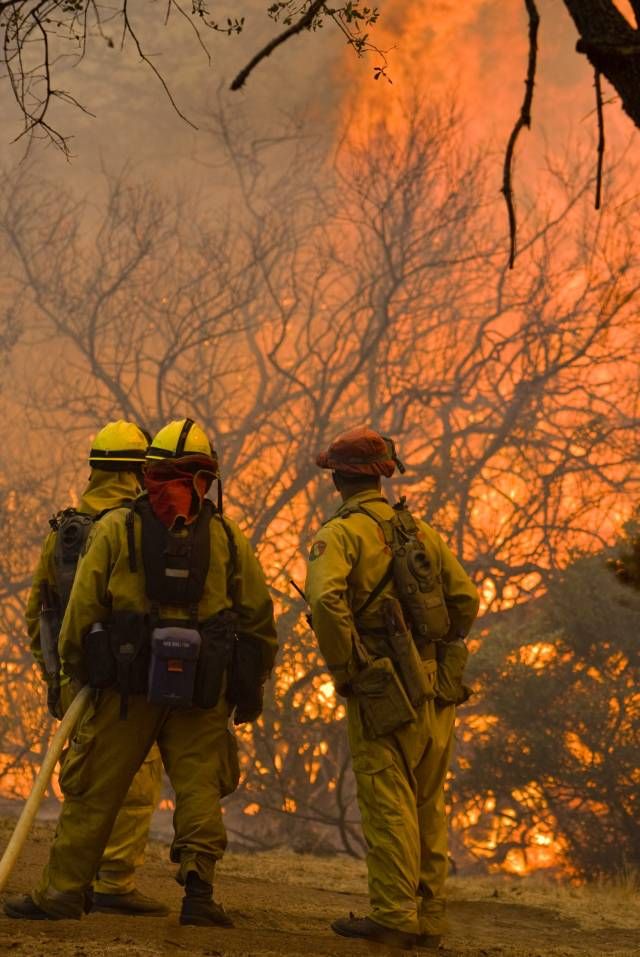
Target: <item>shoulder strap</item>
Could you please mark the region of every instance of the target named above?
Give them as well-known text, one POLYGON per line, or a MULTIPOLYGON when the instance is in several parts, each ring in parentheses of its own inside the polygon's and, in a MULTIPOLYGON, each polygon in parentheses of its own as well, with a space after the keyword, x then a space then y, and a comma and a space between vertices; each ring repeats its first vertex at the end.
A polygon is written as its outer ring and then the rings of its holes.
POLYGON ((392 558, 383 576, 374 588, 369 594, 365 601, 357 610, 353 612, 354 618, 360 617, 366 610, 377 598, 393 578, 393 560, 392 558))
POLYGON ((210 563, 210 539, 209 526, 213 511, 213 505, 206 500, 196 521, 185 529, 186 534, 182 535, 171 532, 154 515, 147 497, 142 496, 134 502, 126 519, 130 571, 138 571, 134 530, 135 513, 139 514, 142 525, 142 558, 145 575, 145 590, 152 607, 158 608, 163 605, 188 606, 192 618, 201 599, 210 563))
MULTIPOLYGON (((372 590, 363 604, 353 613, 355 618, 361 616, 379 596, 393 578, 394 572, 393 547, 394 543, 393 536, 394 519, 396 520, 395 525, 400 524, 405 532, 410 535, 415 535, 418 530, 417 524, 405 504, 406 500, 403 496, 398 502, 393 505, 394 515, 391 519, 381 519, 373 512, 361 505, 351 510, 349 514, 360 512, 372 519, 381 528, 387 545, 393 552, 388 566, 379 582, 372 590)), ((386 502, 385 498, 370 500, 386 502)))
POLYGON ((228 543, 231 565, 231 577, 234 578, 237 572, 239 562, 237 545, 232 530, 227 521, 219 510, 214 513, 221 523, 223 527, 228 543))
POLYGON ((135 544, 135 532, 134 528, 135 514, 136 508, 133 502, 128 511, 125 522, 127 538, 129 569, 131 573, 137 573, 138 568, 135 544))
MULTIPOLYGON (((387 568, 379 581, 369 594, 366 600, 358 609, 353 612, 354 618, 357 618, 363 614, 378 597, 393 578, 393 557, 392 557, 387 568)), ((382 530, 386 543, 390 548, 392 545, 392 534, 390 521, 381 519, 372 512, 360 504, 348 514, 359 513, 364 514, 374 521, 382 530)), ((386 503, 386 499, 380 498, 371 501, 381 501, 386 503)))

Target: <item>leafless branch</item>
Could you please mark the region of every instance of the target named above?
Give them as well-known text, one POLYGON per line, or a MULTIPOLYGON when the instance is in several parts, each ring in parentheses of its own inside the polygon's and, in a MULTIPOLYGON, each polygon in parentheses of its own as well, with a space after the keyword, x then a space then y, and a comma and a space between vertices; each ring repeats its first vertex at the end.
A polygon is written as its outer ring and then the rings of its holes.
POLYGON ((154 64, 149 55, 144 52, 139 38, 130 21, 128 10, 128 0, 122 0, 123 32, 123 39, 125 34, 129 35, 133 41, 141 60, 149 67, 159 81, 168 99, 176 113, 193 129, 197 130, 198 128, 181 110, 178 106, 164 77, 154 64))
POLYGON ((594 83, 596 94, 596 101, 598 128, 597 167, 595 205, 595 209, 599 210, 601 206, 603 165, 605 146, 605 140, 601 75, 599 71, 595 69, 594 78, 594 83))
POLYGON ((512 174, 515 146, 520 133, 524 127, 531 128, 531 108, 533 99, 537 60, 537 37, 540 18, 536 7, 535 0, 524 0, 529 20, 529 49, 527 73, 525 84, 525 93, 519 116, 513 129, 507 145, 503 169, 503 182, 502 191, 507 207, 509 225, 510 243, 509 268, 513 270, 516 254, 516 241, 517 227, 512 185, 512 174))

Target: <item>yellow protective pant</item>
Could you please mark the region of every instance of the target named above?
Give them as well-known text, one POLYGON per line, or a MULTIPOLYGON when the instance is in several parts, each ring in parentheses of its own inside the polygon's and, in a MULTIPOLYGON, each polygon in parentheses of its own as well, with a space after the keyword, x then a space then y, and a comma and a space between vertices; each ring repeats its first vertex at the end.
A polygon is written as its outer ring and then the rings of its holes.
POLYGON ((105 894, 125 894, 135 889, 135 870, 143 864, 152 815, 160 799, 162 784, 162 759, 158 748, 155 743, 135 776, 117 816, 99 865, 94 884, 94 891, 105 894))
POLYGON ((81 917, 89 890, 121 806, 135 776, 156 740, 176 797, 171 860, 179 864, 178 879, 182 884, 191 870, 212 884, 215 862, 222 857, 227 842, 219 799, 237 786, 237 754, 234 737, 228 730, 228 706, 223 694, 215 709, 172 710, 148 703, 143 695, 130 696, 127 721, 119 721, 120 695, 112 689, 101 692, 97 703, 91 706, 81 720, 63 766, 60 783, 65 798, 47 865, 31 897, 52 917, 81 917))
MULTIPOLYGON (((162 784, 162 761, 158 747, 154 744, 134 778, 117 816, 94 881, 94 888, 97 892, 107 894, 126 894, 135 889, 135 871, 143 862, 152 815, 159 801, 162 784)), ((61 688, 62 705, 65 712, 75 695, 77 688, 68 683, 61 688)))
MULTIPOLYGON (((447 930, 444 890, 448 867, 448 848, 444 793, 444 784, 450 759, 455 711, 454 705, 437 709, 432 699, 419 708, 417 720, 390 735, 373 740, 365 739, 359 708, 355 698, 349 698, 347 707, 349 740, 357 786, 357 793, 364 834, 368 849, 367 860, 371 918, 382 925, 412 933, 439 935, 447 930)), ((435 675, 435 662, 425 662, 425 670, 433 667, 432 681, 435 675)))

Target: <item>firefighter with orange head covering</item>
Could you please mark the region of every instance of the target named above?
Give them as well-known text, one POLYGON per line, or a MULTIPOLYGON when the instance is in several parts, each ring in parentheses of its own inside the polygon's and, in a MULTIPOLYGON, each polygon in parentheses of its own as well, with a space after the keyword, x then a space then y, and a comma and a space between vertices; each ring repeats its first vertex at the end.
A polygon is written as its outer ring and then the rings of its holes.
POLYGON ((468 575, 434 529, 409 513, 402 500, 393 507, 381 493, 381 477, 390 477, 400 464, 392 441, 363 426, 339 435, 316 460, 319 467, 332 470, 334 485, 344 501, 333 517, 323 526, 311 546, 306 587, 315 633, 339 694, 346 695, 349 738, 367 853, 371 915, 338 919, 331 926, 339 935, 376 941, 393 946, 437 948, 446 929, 444 886, 447 870, 447 828, 445 815, 444 784, 450 757, 456 704, 469 694, 461 680, 467 653, 464 640, 478 612, 478 594, 468 575))
MULTIPOLYGON (((61 622, 68 602, 81 550, 93 525, 114 509, 120 508, 138 496, 142 490, 142 471, 149 442, 148 435, 134 423, 119 420, 107 424, 95 437, 89 455, 90 477, 77 508, 66 508, 50 520, 51 530, 45 540, 34 576, 26 610, 26 618, 32 653, 48 686, 48 706, 54 717, 60 718, 73 695, 67 678, 60 683, 58 641, 61 622)), ((159 916, 168 912, 164 905, 140 893, 135 886, 135 871, 142 864, 152 815, 159 801, 162 779, 162 766, 159 751, 154 746, 141 766, 124 800, 98 868, 94 884, 93 909, 124 914, 159 916)))
POLYGON ((96 689, 94 701, 80 721, 60 778, 64 801, 48 864, 31 895, 5 902, 7 916, 25 919, 79 918, 90 902, 90 884, 120 805, 140 765, 156 741, 176 796, 171 860, 178 865, 177 881, 186 888, 179 922, 186 924, 231 926, 231 921, 213 897, 214 869, 227 844, 219 799, 236 788, 239 773, 236 741, 228 726, 233 711, 235 724, 256 720, 262 709, 262 689, 277 652, 273 608, 260 566, 241 530, 222 514, 220 494, 217 507, 204 496, 215 479, 219 482, 217 457, 202 429, 189 418, 170 423, 157 434, 146 456, 145 491, 128 507, 114 510, 93 526, 75 578, 60 637, 62 673, 69 681, 96 689))

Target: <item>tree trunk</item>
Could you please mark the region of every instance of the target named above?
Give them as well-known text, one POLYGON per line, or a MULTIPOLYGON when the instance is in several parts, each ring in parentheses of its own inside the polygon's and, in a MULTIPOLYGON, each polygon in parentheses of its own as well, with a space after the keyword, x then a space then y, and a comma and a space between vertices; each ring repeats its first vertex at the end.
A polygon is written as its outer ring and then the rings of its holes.
MULTIPOLYGON (((636 126, 640 129, 640 31, 632 26, 619 11, 612 0, 563 0, 580 34, 576 47, 577 51, 586 55, 591 64, 606 77, 619 95, 624 109, 636 126)), ((640 23, 640 0, 631 0, 636 18, 640 23)))

